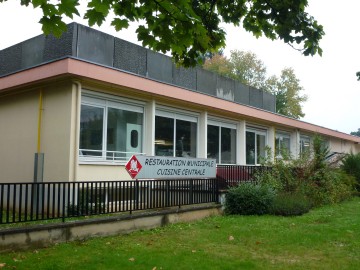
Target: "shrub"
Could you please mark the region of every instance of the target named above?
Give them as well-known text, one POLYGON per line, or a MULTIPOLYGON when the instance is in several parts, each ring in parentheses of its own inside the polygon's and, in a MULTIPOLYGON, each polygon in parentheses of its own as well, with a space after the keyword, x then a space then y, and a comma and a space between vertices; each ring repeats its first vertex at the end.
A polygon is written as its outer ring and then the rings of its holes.
MULTIPOLYGON (((326 204, 335 203, 342 201, 350 197, 353 193, 354 187, 352 178, 336 169, 330 167, 326 161, 329 151, 327 146, 319 136, 315 136, 310 151, 302 154, 299 159, 280 160, 276 160, 271 164, 267 163, 268 166, 272 166, 272 170, 260 173, 256 175, 256 181, 261 184, 271 185, 278 193, 289 193, 293 194, 300 193, 305 195, 310 201, 313 206, 318 206, 326 204)), ((347 162, 353 164, 354 160, 347 162)), ((359 165, 360 163, 360 153, 359 155, 359 165)))
POLYGON ((356 183, 355 187, 358 192, 360 192, 360 153, 356 154, 350 153, 343 159, 341 168, 347 173, 355 177, 356 181, 356 183))
POLYGON ((351 198, 354 192, 354 178, 339 170, 332 169, 325 172, 321 171, 314 172, 314 174, 309 177, 308 182, 304 185, 302 190, 305 195, 311 200, 314 206, 318 206, 328 204, 338 203, 347 199, 351 198))
POLYGON ((267 214, 275 196, 275 190, 267 185, 262 185, 251 183, 241 183, 236 187, 230 188, 226 196, 225 207, 225 213, 228 214, 253 215, 260 215, 267 214))
POLYGON ((291 164, 287 163, 282 160, 276 160, 271 166, 272 170, 260 171, 255 174, 255 181, 263 185, 268 185, 274 189, 281 192, 295 192, 299 184, 295 176, 294 171, 291 164))
POLYGON ((274 199, 272 206, 270 208, 270 213, 274 215, 289 216, 301 215, 305 213, 309 212, 312 206, 310 201, 303 194, 299 193, 279 193, 274 199))

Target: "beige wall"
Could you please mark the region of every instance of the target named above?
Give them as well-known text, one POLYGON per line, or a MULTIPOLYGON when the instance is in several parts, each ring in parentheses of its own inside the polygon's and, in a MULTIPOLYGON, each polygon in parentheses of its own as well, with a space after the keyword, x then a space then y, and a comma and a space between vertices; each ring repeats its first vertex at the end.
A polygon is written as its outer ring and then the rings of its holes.
POLYGON ((80 164, 78 167, 77 176, 77 180, 80 181, 101 181, 118 180, 131 180, 131 178, 127 172, 124 165, 96 165, 80 164))
POLYGON ((359 153, 359 145, 352 142, 347 141, 334 138, 329 139, 329 143, 330 151, 334 152, 347 153, 353 152, 354 153, 359 153))
MULTIPOLYGON (((38 124, 40 87, 31 91, 0 97, 0 123, 1 137, 0 150, 2 158, 0 164, 0 182, 32 182, 34 178, 34 156, 37 151, 38 137, 38 124)), ((69 181, 69 170, 70 142, 71 130, 70 119, 72 111, 71 105, 72 97, 72 83, 66 83, 48 87, 42 87, 43 99, 41 129, 41 144, 40 152, 44 153, 44 181, 69 181)))
POLYGON ((34 156, 37 146, 38 105, 39 91, 31 91, 33 92, 20 93, 16 95, 4 96, 0 96, 0 151, 1 155, 0 170, 0 182, 28 182, 33 180, 34 174, 34 156))
POLYGON ((71 147, 70 143, 73 130, 71 128, 71 117, 73 110, 72 105, 73 93, 72 82, 62 84, 49 87, 44 90, 43 101, 43 113, 41 135, 42 139, 41 144, 41 150, 44 154, 44 181, 69 181, 70 177, 70 165, 69 163, 71 147))

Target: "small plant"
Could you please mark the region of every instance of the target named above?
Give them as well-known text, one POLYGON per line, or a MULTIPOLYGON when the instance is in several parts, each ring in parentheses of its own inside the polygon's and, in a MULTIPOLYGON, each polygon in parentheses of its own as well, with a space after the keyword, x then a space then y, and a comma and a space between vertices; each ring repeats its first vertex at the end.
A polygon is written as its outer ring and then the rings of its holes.
POLYGON ((226 194, 225 209, 225 213, 228 214, 253 215, 260 215, 267 214, 274 198, 276 193, 274 189, 267 185, 262 185, 251 183, 241 183, 236 187, 229 189, 227 196, 226 194))
POLYGON ((272 205, 270 209, 270 213, 274 215, 288 216, 292 216, 301 215, 305 213, 309 212, 312 206, 309 200, 303 194, 299 193, 280 193, 275 197, 272 205))

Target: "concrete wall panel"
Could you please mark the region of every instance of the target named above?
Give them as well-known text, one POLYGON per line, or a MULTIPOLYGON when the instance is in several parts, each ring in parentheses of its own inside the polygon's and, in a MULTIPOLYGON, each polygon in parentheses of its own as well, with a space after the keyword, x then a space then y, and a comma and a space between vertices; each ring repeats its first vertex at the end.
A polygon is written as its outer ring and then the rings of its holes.
POLYGON ((146 76, 147 62, 147 49, 144 48, 121 39, 115 38, 114 66, 116 68, 134 73, 142 76, 146 76))
POLYGON ((235 83, 235 81, 228 78, 222 77, 223 76, 218 76, 217 79, 216 93, 217 97, 219 97, 227 100, 234 101, 235 83))
POLYGON ((44 35, 40 35, 22 43, 22 49, 21 68, 23 69, 31 67, 37 65, 41 64, 43 62, 43 58, 45 43, 45 37, 44 35))
POLYGON ((178 85, 185 88, 190 89, 196 89, 196 69, 192 68, 175 67, 177 66, 173 65, 173 66, 173 83, 174 85, 178 85))
POLYGON ((249 86, 243 84, 239 82, 235 82, 235 86, 234 101, 242 104, 246 104, 249 105, 250 103, 250 99, 249 86))
POLYGON ((276 111, 276 100, 275 96, 267 92, 263 91, 263 109, 266 110, 274 112, 276 111))
POLYGON ((106 65, 111 67, 113 66, 114 44, 114 37, 109 35, 90 28, 78 25, 78 36, 77 53, 77 57, 93 62, 100 64, 106 65))
POLYGON ((262 91, 253 87, 249 87, 249 105, 259 108, 263 108, 263 96, 262 91))
POLYGON ((59 39, 51 35, 45 37, 45 46, 44 50, 43 61, 46 62, 64 57, 65 56, 76 56, 76 52, 77 24, 72 23, 67 26, 67 30, 59 39))
POLYGON ((16 71, 21 70, 22 47, 22 43, 20 43, 0 51, 0 77, 3 75, 16 71))
POLYGON ((197 69, 197 85, 196 90, 200 92, 206 93, 211 95, 216 96, 217 92, 216 90, 217 82, 217 76, 215 73, 205 70, 201 69, 197 69))
POLYGON ((161 54, 148 50, 147 53, 147 76, 150 78, 164 82, 168 83, 172 83, 173 81, 172 77, 173 75, 173 64, 171 58, 161 54))

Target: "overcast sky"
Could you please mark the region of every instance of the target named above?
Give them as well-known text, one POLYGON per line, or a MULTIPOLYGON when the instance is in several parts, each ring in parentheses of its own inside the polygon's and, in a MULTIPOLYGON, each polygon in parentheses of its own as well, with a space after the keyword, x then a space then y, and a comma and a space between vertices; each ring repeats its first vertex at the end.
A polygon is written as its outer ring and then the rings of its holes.
MULTIPOLYGON (((280 71, 285 67, 292 67, 304 88, 304 92, 308 97, 308 101, 302 105, 306 116, 301 120, 314 124, 347 133, 357 130, 360 126, 360 82, 356 78, 356 72, 360 70, 360 36, 359 32, 360 22, 360 0, 344 0, 340 2, 332 0, 310 0, 307 12, 314 16, 324 27, 325 36, 321 42, 321 46, 323 50, 323 56, 307 57, 280 41, 271 41, 265 38, 257 39, 240 28, 236 28, 229 25, 223 25, 227 32, 227 46, 224 54, 229 55, 230 50, 236 49, 254 52, 264 63, 267 68, 268 75, 280 75, 280 71)), ((21 7, 15 0, 0 4, 0 50, 35 36, 41 33, 41 26, 38 22, 41 16, 40 10, 35 10, 29 7, 21 7)), ((135 28, 131 27, 124 31, 116 32, 107 21, 100 27, 95 27, 99 30, 129 41, 140 44, 136 40, 135 28)), ((76 22, 85 24, 87 22, 75 17, 76 22)))

